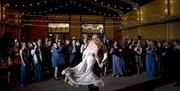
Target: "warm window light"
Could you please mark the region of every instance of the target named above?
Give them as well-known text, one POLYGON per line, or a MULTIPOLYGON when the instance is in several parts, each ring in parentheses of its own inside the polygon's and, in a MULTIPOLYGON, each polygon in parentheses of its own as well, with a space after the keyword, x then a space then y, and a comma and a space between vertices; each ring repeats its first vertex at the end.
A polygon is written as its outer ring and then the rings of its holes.
POLYGON ((168 9, 165 9, 165 14, 168 14, 168 9))
POLYGON ((49 32, 53 33, 51 32, 69 32, 69 24, 67 23, 50 23, 48 24, 49 32))
POLYGON ((139 21, 139 18, 136 19, 139 21))
POLYGON ((164 3, 167 4, 168 2, 168 0, 165 0, 164 3))

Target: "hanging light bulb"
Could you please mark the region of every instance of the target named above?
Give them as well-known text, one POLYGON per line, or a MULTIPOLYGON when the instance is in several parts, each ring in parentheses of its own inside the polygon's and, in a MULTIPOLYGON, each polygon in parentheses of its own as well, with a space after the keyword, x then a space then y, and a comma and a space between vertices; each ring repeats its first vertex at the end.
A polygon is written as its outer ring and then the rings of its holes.
POLYGON ((47 1, 45 0, 44 3, 47 3, 47 1))

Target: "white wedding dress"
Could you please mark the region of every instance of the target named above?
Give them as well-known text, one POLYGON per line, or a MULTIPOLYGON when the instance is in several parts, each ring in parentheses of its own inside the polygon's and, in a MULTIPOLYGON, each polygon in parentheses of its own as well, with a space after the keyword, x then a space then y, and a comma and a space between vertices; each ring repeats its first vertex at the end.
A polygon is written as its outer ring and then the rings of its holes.
POLYGON ((83 54, 82 58, 82 62, 81 62, 76 66, 72 68, 66 68, 66 69, 62 71, 62 75, 63 73, 65 76, 65 80, 67 80, 70 85, 77 87, 81 85, 88 85, 92 84, 99 87, 103 87, 104 85, 103 81, 98 77, 97 76, 93 71, 94 65, 96 61, 96 60, 93 54, 94 54, 94 53, 93 49, 91 49, 87 47, 84 51, 83 54))

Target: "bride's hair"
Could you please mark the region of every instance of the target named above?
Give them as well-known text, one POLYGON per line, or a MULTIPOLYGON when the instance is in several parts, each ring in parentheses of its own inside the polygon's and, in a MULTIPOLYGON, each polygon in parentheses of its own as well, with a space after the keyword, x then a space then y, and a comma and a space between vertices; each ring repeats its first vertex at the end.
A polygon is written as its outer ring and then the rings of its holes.
POLYGON ((97 34, 93 34, 92 36, 92 40, 94 40, 96 45, 97 45, 98 49, 101 49, 106 50, 106 49, 105 45, 101 42, 97 34))

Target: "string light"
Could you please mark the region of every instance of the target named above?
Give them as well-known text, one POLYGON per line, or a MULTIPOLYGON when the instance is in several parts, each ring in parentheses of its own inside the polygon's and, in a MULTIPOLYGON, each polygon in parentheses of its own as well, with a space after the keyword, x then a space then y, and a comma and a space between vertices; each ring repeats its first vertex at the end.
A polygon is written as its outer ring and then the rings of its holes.
POLYGON ((31 3, 30 6, 33 6, 31 3))
POLYGON ((47 1, 45 0, 44 3, 47 3, 47 1))

